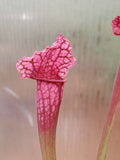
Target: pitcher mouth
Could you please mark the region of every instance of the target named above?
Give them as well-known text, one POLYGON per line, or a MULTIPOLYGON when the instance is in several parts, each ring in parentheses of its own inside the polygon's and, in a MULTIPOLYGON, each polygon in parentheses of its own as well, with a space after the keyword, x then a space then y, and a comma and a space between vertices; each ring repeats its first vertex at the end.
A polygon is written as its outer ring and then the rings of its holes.
POLYGON ((48 79, 42 78, 30 77, 31 79, 43 81, 57 83, 63 83, 67 82, 67 79, 58 79, 60 80, 54 79, 48 79))

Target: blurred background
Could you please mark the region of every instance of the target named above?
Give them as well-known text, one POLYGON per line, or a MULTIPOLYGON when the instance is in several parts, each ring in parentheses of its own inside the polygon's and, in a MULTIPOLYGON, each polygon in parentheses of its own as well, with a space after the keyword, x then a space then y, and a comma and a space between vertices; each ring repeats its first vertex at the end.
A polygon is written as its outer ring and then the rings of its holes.
MULTIPOLYGON (((111 21, 118 15, 120 15, 120 0, 114 0, 49 0, 0 0, 0 159, 5 160, 42 160, 40 150, 37 127, 36 114, 36 82, 33 80, 21 80, 16 68, 16 61, 24 56, 32 56, 35 50, 43 50, 47 45, 51 45, 56 39, 59 33, 68 38, 73 48, 73 56, 76 57, 77 65, 70 70, 65 87, 63 99, 60 111, 57 129, 57 160, 96 160, 97 152, 102 132, 103 126, 105 121, 109 106, 115 76, 118 66, 120 58, 120 37, 114 36, 112 32, 111 21)), ((107 160, 120 160, 120 114, 119 114, 112 132, 108 149, 107 160)))

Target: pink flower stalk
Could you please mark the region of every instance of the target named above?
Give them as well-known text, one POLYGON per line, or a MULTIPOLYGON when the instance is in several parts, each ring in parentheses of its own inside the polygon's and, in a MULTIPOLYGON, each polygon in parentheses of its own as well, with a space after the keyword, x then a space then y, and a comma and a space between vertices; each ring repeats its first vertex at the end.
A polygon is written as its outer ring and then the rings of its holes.
POLYGON ((105 160, 106 156, 107 148, 108 144, 111 131, 116 118, 120 108, 120 64, 118 70, 116 77, 115 83, 112 96, 110 106, 109 111, 105 125, 103 130, 103 134, 101 140, 100 146, 99 147, 99 151, 97 156, 97 160, 105 160))
POLYGON ((41 149, 43 160, 56 160, 56 156, 55 143, 57 121, 59 112, 59 110, 63 95, 64 84, 66 80, 65 79, 67 75, 69 68, 75 65, 76 61, 74 57, 72 55, 72 48, 68 40, 61 35, 59 34, 57 38, 56 42, 54 42, 52 46, 47 46, 45 50, 38 52, 40 51, 35 51, 33 56, 31 57, 24 57, 18 61, 16 65, 17 69, 20 74, 21 78, 24 79, 31 78, 37 80, 37 117, 38 127, 39 137, 41 149))
MULTIPOLYGON (((106 156, 107 148, 108 144, 111 131, 116 118, 120 107, 120 66, 119 64, 118 72, 116 76, 116 79, 114 87, 110 106, 109 111, 106 122, 104 127, 102 136, 101 141, 98 152, 97 159, 98 160, 105 160, 106 156)), ((116 18, 112 21, 113 33, 116 35, 120 35, 120 16, 116 16, 116 18)))
POLYGON ((116 35, 120 35, 120 16, 116 16, 116 17, 112 22, 113 33, 116 35))

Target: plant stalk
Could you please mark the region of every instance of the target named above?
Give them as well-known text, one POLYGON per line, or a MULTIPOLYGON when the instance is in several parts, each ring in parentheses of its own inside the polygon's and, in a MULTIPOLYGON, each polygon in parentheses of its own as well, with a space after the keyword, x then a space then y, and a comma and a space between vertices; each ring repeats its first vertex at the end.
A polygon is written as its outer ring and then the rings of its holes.
POLYGON ((120 107, 120 64, 118 70, 118 72, 117 73, 115 82, 112 96, 109 110, 107 117, 107 119, 105 123, 105 126, 104 127, 102 136, 101 141, 98 152, 97 159, 98 160, 105 160, 106 158, 106 154, 109 140, 110 134, 114 124, 116 118, 120 107))
POLYGON ((64 84, 64 82, 53 82, 37 80, 37 116, 38 128, 40 144, 41 149, 42 157, 43 160, 56 160, 56 148, 55 144, 56 140, 56 130, 58 117, 60 105, 62 100, 64 84))

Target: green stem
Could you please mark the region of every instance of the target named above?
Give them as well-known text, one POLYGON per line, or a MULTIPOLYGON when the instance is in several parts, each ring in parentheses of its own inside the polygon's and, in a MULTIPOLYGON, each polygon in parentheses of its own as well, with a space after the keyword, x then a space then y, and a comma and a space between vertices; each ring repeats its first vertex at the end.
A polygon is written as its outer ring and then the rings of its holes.
POLYGON ((56 130, 57 129, 50 129, 52 130, 47 130, 40 133, 39 136, 41 149, 42 155, 43 160, 56 160, 56 155, 55 144, 56 130))
POLYGON ((105 160, 106 156, 107 148, 108 144, 111 131, 112 128, 118 113, 119 109, 119 104, 115 107, 115 111, 114 108, 110 108, 110 109, 107 119, 103 132, 103 133, 100 146, 99 149, 97 160, 105 160))

